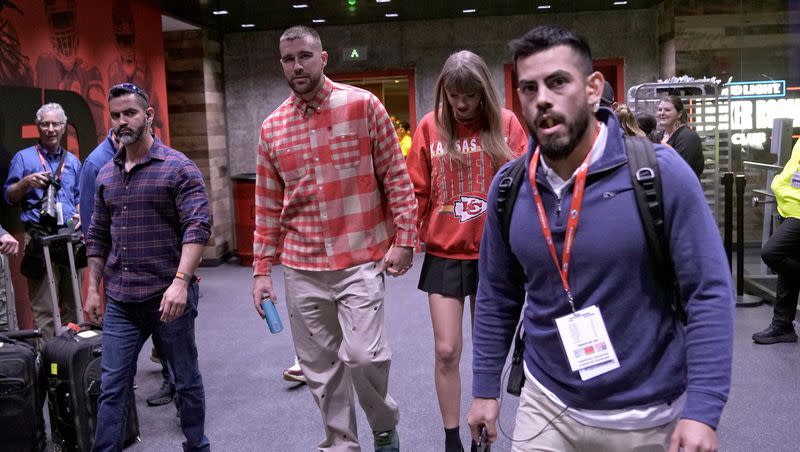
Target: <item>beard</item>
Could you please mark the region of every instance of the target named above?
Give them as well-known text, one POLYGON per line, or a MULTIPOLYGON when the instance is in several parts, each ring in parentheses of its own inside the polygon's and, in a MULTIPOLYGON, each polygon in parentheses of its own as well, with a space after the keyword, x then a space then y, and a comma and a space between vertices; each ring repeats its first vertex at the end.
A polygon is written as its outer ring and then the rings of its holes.
POLYGON ((321 79, 321 74, 314 76, 308 74, 304 74, 308 76, 308 82, 304 85, 298 85, 293 79, 288 79, 287 81, 292 91, 298 95, 304 95, 309 93, 313 91, 318 85, 321 79))
POLYGON ((548 160, 555 161, 559 161, 567 158, 577 146, 589 124, 590 118, 590 114, 587 110, 575 118, 571 120, 564 118, 561 122, 567 130, 567 136, 555 136, 551 137, 546 141, 541 138, 537 132, 539 128, 538 124, 526 119, 526 125, 530 133, 537 138, 540 151, 548 160))
POLYGON ((129 145, 136 142, 140 140, 146 129, 146 124, 144 124, 140 127, 135 129, 126 129, 126 133, 121 134, 120 135, 121 131, 116 131, 116 134, 120 143, 124 145, 129 145))

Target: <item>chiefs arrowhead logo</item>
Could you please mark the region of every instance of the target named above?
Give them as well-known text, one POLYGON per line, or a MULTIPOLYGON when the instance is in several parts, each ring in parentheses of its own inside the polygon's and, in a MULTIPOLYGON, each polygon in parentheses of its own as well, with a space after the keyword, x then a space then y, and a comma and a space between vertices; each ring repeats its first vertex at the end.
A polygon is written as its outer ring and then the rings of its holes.
POLYGON ((474 219, 485 213, 487 209, 487 200, 474 196, 466 196, 462 195, 453 203, 453 213, 461 224, 474 219))

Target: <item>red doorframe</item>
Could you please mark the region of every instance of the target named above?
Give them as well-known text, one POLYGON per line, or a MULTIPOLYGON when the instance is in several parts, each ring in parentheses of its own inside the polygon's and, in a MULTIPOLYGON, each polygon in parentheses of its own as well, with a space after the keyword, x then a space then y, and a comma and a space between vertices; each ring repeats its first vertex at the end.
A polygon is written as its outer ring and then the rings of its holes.
POLYGON ((375 71, 353 72, 346 72, 327 74, 330 79, 334 81, 353 79, 370 78, 395 77, 399 76, 407 78, 409 87, 409 119, 412 129, 416 129, 416 107, 415 84, 415 77, 413 69, 398 69, 394 70, 375 71))
POLYGON ((624 77, 624 58, 608 58, 606 59, 593 59, 593 65, 595 69, 603 74, 607 81, 611 84, 615 94, 615 100, 619 103, 625 103, 627 102, 625 90, 624 77))
POLYGON ((517 95, 517 79, 513 69, 513 65, 507 62, 504 67, 505 108, 512 111, 517 117, 521 124, 525 124, 522 108, 517 95))

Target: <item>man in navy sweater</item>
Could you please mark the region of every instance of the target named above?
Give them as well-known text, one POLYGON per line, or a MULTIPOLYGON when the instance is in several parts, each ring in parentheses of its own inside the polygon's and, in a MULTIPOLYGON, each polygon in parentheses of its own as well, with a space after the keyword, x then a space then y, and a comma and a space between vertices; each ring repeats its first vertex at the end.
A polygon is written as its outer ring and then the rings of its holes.
MULTIPOLYGON (((695 174, 674 150, 656 145, 670 254, 689 322, 685 327, 671 307, 670 294, 655 269, 637 208, 623 137, 614 115, 607 108, 597 108, 603 89, 603 75, 593 71, 589 44, 566 29, 539 26, 511 43, 520 99, 531 136, 523 178, 510 222, 509 241, 504 240, 496 209, 489 209, 480 252, 480 279, 474 319, 473 400, 468 419, 474 439, 485 425, 490 442, 495 439, 502 369, 521 312, 525 334, 525 381, 516 418, 514 450, 660 450, 713 451, 717 449, 716 429, 729 391, 732 358, 733 296, 731 280, 718 231, 695 174)), ((495 206, 499 181, 508 171, 507 164, 493 181, 488 203, 495 206)))

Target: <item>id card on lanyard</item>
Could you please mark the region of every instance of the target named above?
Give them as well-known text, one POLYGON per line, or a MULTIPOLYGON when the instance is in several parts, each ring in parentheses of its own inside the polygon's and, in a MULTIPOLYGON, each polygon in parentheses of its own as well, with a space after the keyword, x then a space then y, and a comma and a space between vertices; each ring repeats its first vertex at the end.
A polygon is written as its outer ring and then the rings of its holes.
POLYGON ((576 311, 572 294, 569 287, 568 274, 574 241, 581 212, 586 181, 591 155, 600 131, 598 126, 592 146, 577 171, 564 241, 561 263, 559 262, 543 202, 536 183, 536 172, 540 158, 540 148, 536 149, 530 163, 529 175, 540 226, 551 255, 561 279, 567 300, 573 313, 554 320, 571 370, 579 372, 581 379, 585 381, 608 372, 619 367, 619 362, 607 332, 600 310, 596 305, 576 311))

